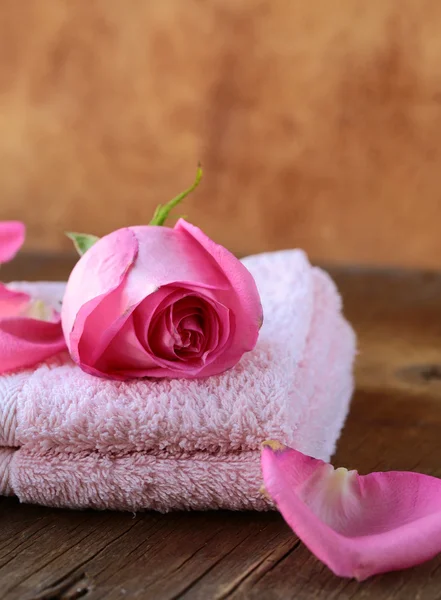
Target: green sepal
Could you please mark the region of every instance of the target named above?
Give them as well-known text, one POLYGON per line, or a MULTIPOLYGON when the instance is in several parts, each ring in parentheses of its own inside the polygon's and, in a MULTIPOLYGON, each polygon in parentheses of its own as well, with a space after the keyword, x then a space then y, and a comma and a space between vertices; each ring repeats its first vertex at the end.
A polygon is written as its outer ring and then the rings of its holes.
POLYGON ((80 256, 84 255, 100 238, 94 235, 75 232, 66 232, 67 237, 72 240, 76 249, 80 256))

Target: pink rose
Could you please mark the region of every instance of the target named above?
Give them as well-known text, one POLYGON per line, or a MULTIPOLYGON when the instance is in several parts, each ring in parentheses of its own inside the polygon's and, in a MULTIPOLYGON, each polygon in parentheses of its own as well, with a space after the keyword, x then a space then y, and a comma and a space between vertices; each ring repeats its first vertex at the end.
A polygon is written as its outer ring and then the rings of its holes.
POLYGON ((79 260, 68 281, 62 309, 62 326, 72 358, 88 373, 120 379, 139 377, 174 377, 189 378, 204 377, 222 372, 236 364, 244 353, 254 348, 262 321, 262 309, 258 292, 251 274, 229 251, 212 241, 198 228, 180 219, 173 229, 160 226, 142 226, 120 229, 99 240, 79 260))
MULTIPOLYGON (((31 295, 13 285, 5 285, 0 283, 0 374, 22 368, 32 366, 61 351, 66 347, 61 327, 60 314, 42 299, 31 295)), ((0 222, 0 263, 7 262, 13 258, 23 243, 25 235, 25 227, 21 222, 0 222)))

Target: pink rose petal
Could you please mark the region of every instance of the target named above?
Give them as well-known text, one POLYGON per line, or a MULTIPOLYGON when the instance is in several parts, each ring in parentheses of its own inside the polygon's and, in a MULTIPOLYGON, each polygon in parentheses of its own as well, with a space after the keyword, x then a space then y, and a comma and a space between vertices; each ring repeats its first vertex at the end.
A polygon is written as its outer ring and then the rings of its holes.
POLYGON ((207 347, 215 346, 221 349, 225 346, 229 334, 228 323, 225 313, 227 309, 213 300, 210 295, 209 290, 205 290, 203 298, 194 296, 194 294, 169 286, 164 286, 149 296, 133 311, 121 326, 121 320, 116 322, 117 332, 104 350, 100 345, 96 346, 101 356, 93 367, 83 366, 84 370, 95 375, 111 374, 112 378, 125 379, 127 375, 145 377, 145 370, 149 369, 149 375, 161 376, 165 367, 169 377, 179 377, 184 373, 189 378, 198 374, 204 363, 203 356, 198 360, 194 353, 190 365, 183 360, 179 362, 173 361, 173 356, 168 356, 169 346, 165 342, 165 331, 173 330, 173 324, 156 328, 171 315, 165 314, 168 309, 180 309, 187 300, 190 307, 197 308, 205 315, 207 321, 214 320, 225 323, 222 325, 206 327, 207 347), (223 319, 216 316, 223 315, 223 319))
POLYGON ((263 311, 254 279, 244 265, 238 261, 236 257, 224 247, 211 240, 202 230, 180 218, 175 226, 174 230, 185 232, 189 237, 209 254, 218 266, 220 270, 228 280, 234 291, 237 305, 232 312, 238 316, 235 324, 236 328, 231 345, 231 351, 224 356, 220 356, 219 361, 213 363, 203 370, 204 377, 219 372, 219 363, 223 362, 223 368, 227 369, 236 364, 242 354, 253 349, 257 341, 259 330, 263 320, 263 311))
POLYGON ((74 268, 70 276, 63 301, 62 314, 62 324, 67 344, 74 360, 83 366, 79 356, 78 344, 80 340, 83 345, 82 354, 86 359, 100 341, 96 334, 97 329, 91 321, 87 327, 88 337, 83 335, 86 320, 101 303, 105 302, 98 316, 100 323, 100 330, 108 330, 125 309, 118 291, 119 286, 123 283, 137 255, 138 249, 137 241, 128 227, 114 232, 102 238, 83 255, 74 268))
MULTIPOLYGON (((137 323, 140 312, 142 316, 141 323, 143 328, 148 329, 155 307, 175 291, 166 286, 149 295, 141 302, 138 298, 139 306, 131 304, 135 299, 134 295, 126 294, 125 278, 124 285, 119 287, 102 301, 85 320, 85 328, 91 339, 91 347, 88 353, 84 352, 87 334, 80 341, 78 348, 83 358, 87 357, 89 363, 81 362, 81 366, 86 372, 98 376, 111 376, 115 379, 123 380, 127 378, 128 373, 141 377, 145 375, 145 370, 158 367, 161 363, 155 356, 147 353, 139 340, 145 338, 145 332, 140 332, 137 323), (106 321, 107 326, 105 332, 100 336, 93 336, 94 331, 98 329, 103 320, 103 315, 111 314, 114 322, 106 321), (125 308, 116 317, 109 311, 103 310, 110 304, 125 308)), ((145 288, 140 284, 138 294, 143 293, 145 288)))
POLYGON ((262 451, 262 469, 266 489, 288 524, 309 549, 337 575, 362 580, 374 574, 411 567, 432 558, 441 551, 441 480, 430 476, 411 472, 396 472, 374 473, 364 476, 342 468, 334 469, 331 465, 274 442, 265 442, 262 451))
MULTIPOLYGON (((61 326, 60 316, 52 307, 22 291, 15 291, 0 283, 0 374, 22 368, 30 367, 65 349, 66 347, 61 326)), ((11 260, 23 244, 25 235, 25 226, 20 222, 12 221, 8 222, 0 222, 0 263, 11 260)))
POLYGON ((18 369, 32 366, 67 348, 61 328, 60 315, 51 308, 40 306, 39 301, 33 299, 25 293, 11 290, 0 283, 0 374, 18 369), (51 320, 43 320, 27 315, 37 315, 42 314, 51 320))
POLYGON ((0 264, 12 260, 23 244, 25 237, 25 227, 23 223, 16 221, 4 221, 0 223, 0 264))
POLYGON ((0 319, 9 317, 13 317, 21 315, 29 308, 30 296, 24 292, 11 290, 5 285, 0 283, 0 319))

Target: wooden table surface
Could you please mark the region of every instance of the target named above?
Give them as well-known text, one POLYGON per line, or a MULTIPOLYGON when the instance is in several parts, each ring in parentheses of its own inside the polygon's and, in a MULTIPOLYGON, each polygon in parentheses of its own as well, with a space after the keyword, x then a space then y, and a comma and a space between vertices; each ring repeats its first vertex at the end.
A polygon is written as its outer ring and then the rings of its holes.
MULTIPOLYGON (((58 510, 19 504, 17 499, 0 499, 0 599, 118 598, 187 599, 261 598, 265 599, 381 599, 431 600, 441 597, 441 557, 411 570, 375 577, 363 583, 337 578, 304 547, 278 514, 212 512, 206 513, 143 514, 58 510)), ((359 334, 359 352, 356 371, 357 387, 351 411, 334 462, 365 473, 372 470, 397 469, 417 470, 441 477, 441 274, 333 268, 332 272, 343 294, 346 313, 359 334)), ((2 278, 58 279, 66 276, 73 259, 68 257, 23 257, 2 269, 2 278)))

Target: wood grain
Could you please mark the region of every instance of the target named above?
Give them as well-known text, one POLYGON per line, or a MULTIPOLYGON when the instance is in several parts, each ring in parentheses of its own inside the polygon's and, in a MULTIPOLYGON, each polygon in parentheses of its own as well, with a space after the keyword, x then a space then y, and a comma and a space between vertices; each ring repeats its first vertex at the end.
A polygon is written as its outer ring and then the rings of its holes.
MULTIPOLYGON (((56 510, 19 504, 17 500, 1 498, 0 503, 0 598, 7 600, 54 600, 84 598, 88 600, 134 598, 158 600, 184 599, 343 600, 385 600, 395 598, 410 600, 434 600, 439 597, 441 585, 441 556, 417 568, 376 577, 362 583, 337 578, 310 554, 277 514, 215 512, 211 513, 131 514, 105 512, 56 510)), ((359 353, 356 370, 357 386, 352 408, 334 462, 366 473, 374 469, 410 469, 441 476, 441 363, 440 352, 441 326, 441 273, 333 267, 332 272, 343 294, 346 313, 359 333, 359 353)), ((43 257, 25 257, 6 267, 2 275, 5 279, 36 278, 56 279, 66 276, 73 262, 71 257, 43 257)))
POLYGON ((203 160, 206 180, 182 211, 214 238, 241 255, 275 248, 301 246, 316 260, 439 267, 441 252, 440 224, 441 154, 441 79, 439 74, 441 5, 438 0, 387 2, 380 0, 342 0, 329 8, 328 0, 238 0, 164 0, 158 2, 107 0, 80 2, 41 0, 2 0, 0 14, 0 218, 21 218, 29 224, 28 249, 69 249, 64 230, 86 230, 100 235, 118 227, 148 221, 157 203, 167 200, 191 183, 197 160, 203 160))

